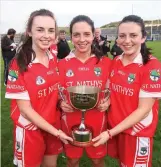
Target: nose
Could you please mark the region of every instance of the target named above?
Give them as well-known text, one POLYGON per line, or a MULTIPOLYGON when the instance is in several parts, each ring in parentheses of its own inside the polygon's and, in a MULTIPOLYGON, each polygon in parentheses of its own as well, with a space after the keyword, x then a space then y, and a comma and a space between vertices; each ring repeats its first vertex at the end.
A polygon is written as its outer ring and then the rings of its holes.
POLYGON ((80 40, 81 42, 85 41, 84 35, 80 35, 80 40))
POLYGON ((47 31, 44 32, 44 37, 48 38, 49 36, 49 32, 47 31))
POLYGON ((129 36, 127 36, 126 35, 125 40, 124 42, 129 43, 131 40, 129 36))

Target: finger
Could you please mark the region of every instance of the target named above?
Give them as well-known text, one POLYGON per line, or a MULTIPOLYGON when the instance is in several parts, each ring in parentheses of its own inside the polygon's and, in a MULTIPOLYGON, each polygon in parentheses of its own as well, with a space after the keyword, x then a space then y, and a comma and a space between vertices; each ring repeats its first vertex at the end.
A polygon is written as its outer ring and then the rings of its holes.
POLYGON ((65 139, 70 141, 73 142, 73 139, 71 137, 67 136, 66 137, 65 139))
POLYGON ((98 142, 94 143, 94 145, 92 146, 96 147, 105 143, 100 139, 98 142))
POLYGON ((64 139, 61 139, 61 140, 64 144, 68 144, 68 141, 64 139))
POLYGON ((101 139, 101 136, 100 135, 92 139, 93 142, 95 142, 101 139))

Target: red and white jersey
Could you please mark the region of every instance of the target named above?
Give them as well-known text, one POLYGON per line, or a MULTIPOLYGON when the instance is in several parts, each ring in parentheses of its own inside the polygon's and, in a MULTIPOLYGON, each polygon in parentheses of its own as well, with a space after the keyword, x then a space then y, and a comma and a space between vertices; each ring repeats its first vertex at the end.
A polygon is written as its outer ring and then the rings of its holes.
POLYGON ((53 57, 51 53, 48 51, 47 52, 49 59, 49 66, 48 68, 41 64, 39 62, 36 58, 29 64, 26 72, 20 73, 17 63, 16 59, 13 61, 9 70, 8 80, 5 97, 11 99, 13 99, 11 105, 11 117, 16 124, 24 128, 34 130, 36 127, 30 122, 21 115, 16 102, 17 99, 25 100, 29 100, 34 110, 40 114, 45 120, 52 124, 55 122, 56 116, 56 107, 58 95, 58 90, 59 76, 57 73, 57 62, 56 57, 53 57))
POLYGON ((58 52, 58 49, 56 44, 52 44, 50 47, 50 51, 55 55, 57 56, 58 52))
POLYGON ((138 136, 149 136, 149 137, 153 136, 157 125, 158 119, 158 114, 159 104, 157 98, 161 98, 161 63, 157 59, 150 55, 150 61, 145 65, 143 65, 142 58, 141 54, 139 54, 132 63, 126 66, 123 65, 121 60, 123 55, 116 57, 113 61, 110 77, 111 100, 111 105, 110 110, 108 113, 108 121, 112 128, 122 121, 134 111, 138 108, 139 98, 147 98, 151 97, 156 98, 155 104, 153 105, 152 109, 147 117, 132 127, 126 130, 125 133, 138 136))
POLYGON ((98 63, 96 62, 98 61, 96 57, 94 55, 90 57, 87 61, 83 63, 78 59, 75 56, 73 52, 72 54, 70 54, 64 59, 59 62, 59 71, 61 79, 65 88, 67 87, 74 86, 80 86, 82 85, 100 87, 98 88, 104 89, 106 85, 108 77, 109 77, 110 69, 111 65, 111 61, 110 59, 106 57, 102 57, 98 63))

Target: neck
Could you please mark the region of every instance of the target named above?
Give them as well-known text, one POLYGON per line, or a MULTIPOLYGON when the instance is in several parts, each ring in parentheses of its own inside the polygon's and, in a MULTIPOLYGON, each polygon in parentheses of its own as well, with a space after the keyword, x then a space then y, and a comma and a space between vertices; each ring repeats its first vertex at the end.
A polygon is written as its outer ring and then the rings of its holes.
POLYGON ((127 65, 132 63, 137 56, 138 56, 139 52, 136 53, 131 55, 128 55, 124 54, 123 57, 122 61, 124 65, 127 65))
POLYGON ((45 56, 46 58, 46 52, 47 50, 36 49, 32 49, 35 51, 36 57, 36 58, 40 60, 44 58, 45 56))
POLYGON ((85 62, 87 60, 91 57, 91 50, 85 53, 83 53, 76 51, 75 52, 76 59, 77 57, 81 62, 85 62))

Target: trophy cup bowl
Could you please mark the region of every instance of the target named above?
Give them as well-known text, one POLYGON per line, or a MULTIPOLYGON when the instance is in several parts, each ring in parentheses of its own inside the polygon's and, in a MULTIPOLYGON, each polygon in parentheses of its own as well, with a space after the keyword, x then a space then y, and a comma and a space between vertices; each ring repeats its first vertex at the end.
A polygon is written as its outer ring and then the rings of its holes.
POLYGON ((67 90, 69 94, 69 99, 72 106, 74 108, 81 111, 82 112, 82 116, 80 125, 76 125, 72 127, 72 132, 73 142, 70 144, 81 147, 87 147, 93 144, 92 141, 92 128, 85 125, 84 121, 85 119, 85 112, 93 108, 97 105, 99 99, 99 95, 101 91, 101 89, 97 87, 89 86, 71 86, 73 87, 68 87, 67 90))

